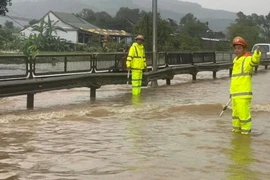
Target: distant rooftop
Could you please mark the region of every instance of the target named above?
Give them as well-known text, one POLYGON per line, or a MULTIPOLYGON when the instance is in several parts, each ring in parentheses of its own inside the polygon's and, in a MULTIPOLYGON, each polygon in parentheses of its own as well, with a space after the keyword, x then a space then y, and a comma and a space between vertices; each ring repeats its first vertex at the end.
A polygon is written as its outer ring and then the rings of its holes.
POLYGON ((127 31, 121 30, 117 30, 103 29, 95 28, 85 29, 81 28, 81 30, 87 31, 93 33, 105 36, 107 35, 118 36, 123 36, 130 37, 131 35, 132 34, 125 32, 127 31))
POLYGON ((132 35, 128 33, 123 30, 118 30, 102 29, 88 22, 77 16, 73 13, 71 13, 55 12, 51 11, 51 12, 64 22, 72 26, 81 30, 97 34, 101 35, 105 35, 122 36, 130 36, 132 35))
POLYGON ((87 29, 98 28, 98 27, 88 22, 77 16, 73 13, 54 12, 52 10, 51 12, 64 22, 70 25, 80 29, 80 28, 87 29))
POLYGON ((216 42, 223 41, 229 41, 226 39, 222 39, 210 38, 206 38, 202 37, 201 39, 207 41, 218 41, 216 42))

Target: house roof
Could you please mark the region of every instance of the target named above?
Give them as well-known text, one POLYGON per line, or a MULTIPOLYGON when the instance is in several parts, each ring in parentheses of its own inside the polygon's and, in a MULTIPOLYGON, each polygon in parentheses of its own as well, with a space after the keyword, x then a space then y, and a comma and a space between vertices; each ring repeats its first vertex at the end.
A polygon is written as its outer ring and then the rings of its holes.
POLYGON ((98 28, 98 27, 84 20, 77 16, 73 13, 71 13, 55 12, 51 11, 54 15, 58 17, 61 21, 65 22, 65 23, 77 28, 98 28))
POLYGON ((209 38, 207 38, 201 37, 202 40, 209 41, 218 41, 216 42, 223 41, 229 41, 225 39, 223 39, 209 38))
POLYGON ((124 36, 130 36, 132 35, 128 33, 123 30, 118 30, 102 29, 88 22, 77 16, 73 13, 54 12, 51 12, 55 15, 61 20, 66 23, 81 30, 101 35, 105 35, 124 36))
POLYGON ((112 30, 108 29, 92 28, 88 29, 80 28, 81 30, 86 31, 92 33, 101 35, 105 36, 109 35, 107 36, 123 36, 130 37, 131 35, 132 34, 125 32, 127 31, 121 30, 112 30))
MULTIPOLYGON (((118 30, 102 29, 84 20, 73 13, 69 13, 59 12, 49 11, 52 13, 60 20, 65 23, 77 29, 91 33, 102 35, 107 36, 105 35, 112 36, 123 36, 130 37, 131 35, 131 34, 126 32, 123 30, 118 30)), ((47 12, 47 14, 43 16, 43 18, 48 14, 47 12)), ((21 31, 25 29, 25 28, 21 30, 21 31)))

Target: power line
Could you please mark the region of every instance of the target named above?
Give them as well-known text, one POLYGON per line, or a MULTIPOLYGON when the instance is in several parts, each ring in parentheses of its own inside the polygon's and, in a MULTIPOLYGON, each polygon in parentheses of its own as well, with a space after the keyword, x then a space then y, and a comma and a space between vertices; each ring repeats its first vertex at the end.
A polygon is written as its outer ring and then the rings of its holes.
POLYGON ((12 13, 19 15, 17 16, 22 16, 12 10, 8 10, 11 12, 14 12, 12 13))
POLYGON ((19 25, 23 27, 24 27, 24 26, 13 18, 7 15, 4 17, 8 17, 9 18, 19 25))

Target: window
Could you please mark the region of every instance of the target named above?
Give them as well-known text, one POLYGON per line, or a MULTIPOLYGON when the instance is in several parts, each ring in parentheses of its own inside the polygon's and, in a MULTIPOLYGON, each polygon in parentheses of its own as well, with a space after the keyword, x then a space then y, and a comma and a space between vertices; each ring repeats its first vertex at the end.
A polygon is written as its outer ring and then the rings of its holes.
POLYGON ((256 46, 260 46, 259 47, 262 53, 263 52, 270 52, 269 45, 256 45, 256 43, 252 49, 252 53, 253 51, 254 53, 256 46))

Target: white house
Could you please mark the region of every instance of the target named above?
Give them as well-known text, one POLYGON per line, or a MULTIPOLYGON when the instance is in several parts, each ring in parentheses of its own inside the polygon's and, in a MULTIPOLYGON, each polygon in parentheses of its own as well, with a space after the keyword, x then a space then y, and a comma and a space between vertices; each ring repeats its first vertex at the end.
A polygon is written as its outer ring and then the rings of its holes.
MULTIPOLYGON (((132 40, 131 39, 131 34, 128 33, 122 30, 111 30, 101 29, 95 26, 79 17, 72 13, 66 13, 49 11, 48 13, 41 18, 42 19, 44 18, 45 22, 48 22, 48 16, 50 16, 51 23, 58 22, 54 25, 61 27, 67 31, 68 32, 59 31, 55 31, 57 32, 52 35, 60 36, 58 37, 65 39, 70 42, 75 44, 80 43, 86 43, 90 40, 88 39, 95 34, 100 36, 100 39, 105 36, 109 36, 113 38, 116 42, 124 41, 127 43, 132 40)), ((20 31, 20 35, 25 37, 29 37, 31 34, 35 34, 39 33, 35 31, 34 32, 32 27, 30 26, 26 28, 25 28, 20 31)), ((37 23, 38 24, 41 22, 37 23)))

